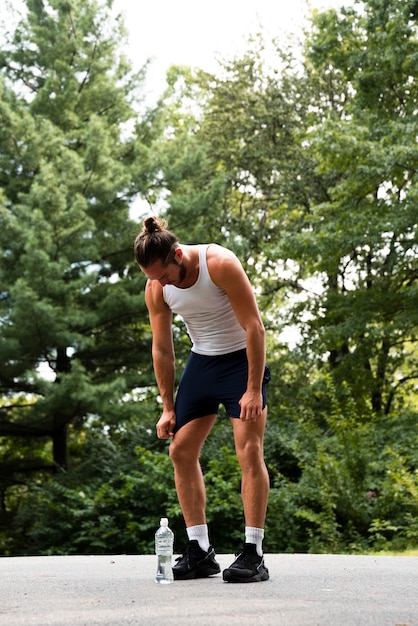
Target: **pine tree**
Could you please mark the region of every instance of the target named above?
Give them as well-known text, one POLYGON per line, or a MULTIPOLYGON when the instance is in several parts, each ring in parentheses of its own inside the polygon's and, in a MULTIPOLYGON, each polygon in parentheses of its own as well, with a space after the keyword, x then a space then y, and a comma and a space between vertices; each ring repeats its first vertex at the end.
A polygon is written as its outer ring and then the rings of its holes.
POLYGON ((129 401, 135 388, 144 386, 151 380, 146 313, 142 295, 144 281, 133 261, 133 241, 138 229, 129 212, 131 201, 140 192, 146 173, 148 149, 135 131, 145 68, 136 74, 120 51, 126 35, 121 18, 113 14, 111 1, 99 3, 88 0, 27 0, 25 14, 0 52, 0 196, 1 200, 0 261, 0 392, 0 433, 2 440, 4 490, 34 468, 68 467, 67 433, 77 434, 86 424, 97 421, 108 429, 134 414, 129 401))

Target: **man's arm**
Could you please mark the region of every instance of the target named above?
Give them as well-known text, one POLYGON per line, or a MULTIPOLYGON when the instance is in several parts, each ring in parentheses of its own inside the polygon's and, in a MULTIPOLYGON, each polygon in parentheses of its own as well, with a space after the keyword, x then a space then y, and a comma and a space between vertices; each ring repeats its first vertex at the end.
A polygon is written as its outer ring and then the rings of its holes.
POLYGON ((241 419, 245 421, 256 421, 262 414, 262 397, 261 392, 266 358, 265 331, 251 284, 240 262, 234 254, 227 249, 217 246, 209 246, 208 251, 208 266, 211 277, 215 284, 225 290, 238 321, 245 331, 247 336, 247 356, 249 369, 248 374, 247 389, 240 402, 241 410, 241 419))
POLYGON ((158 281, 147 281, 145 293, 145 300, 148 308, 152 333, 152 353, 154 370, 163 406, 162 416, 156 426, 158 438, 164 438, 172 437, 175 424, 174 399, 175 371, 175 359, 172 329, 172 312, 163 299, 162 288, 158 281))

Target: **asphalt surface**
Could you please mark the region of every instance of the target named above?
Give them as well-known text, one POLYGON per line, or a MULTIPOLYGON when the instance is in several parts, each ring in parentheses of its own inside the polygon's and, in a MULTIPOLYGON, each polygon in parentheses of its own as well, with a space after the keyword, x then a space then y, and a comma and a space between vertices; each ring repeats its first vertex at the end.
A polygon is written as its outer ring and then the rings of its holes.
MULTIPOLYGON (((418 557, 391 557, 288 554, 266 554, 265 560, 270 572, 270 581, 248 584, 224 583, 221 575, 208 579, 175 582, 169 585, 157 585, 154 581, 157 557, 146 555, 19 557, 0 557, 0 626, 77 626, 81 625, 146 626, 278 625, 297 626, 418 626, 418 557)), ((228 567, 235 558, 231 555, 217 555, 221 568, 228 567)))

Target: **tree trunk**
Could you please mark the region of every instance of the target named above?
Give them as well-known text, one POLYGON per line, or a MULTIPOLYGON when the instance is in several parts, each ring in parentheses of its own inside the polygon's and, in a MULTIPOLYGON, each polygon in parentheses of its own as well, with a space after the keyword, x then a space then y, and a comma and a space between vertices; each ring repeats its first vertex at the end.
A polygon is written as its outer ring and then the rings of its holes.
MULTIPOLYGON (((52 436, 53 450, 53 460, 56 467, 66 469, 67 467, 67 424, 59 415, 54 415, 54 427, 52 436)), ((58 385, 60 382, 61 374, 69 372, 71 368, 71 363, 70 358, 67 353, 67 349, 65 348, 57 348, 56 369, 56 381, 58 385)))
POLYGON ((52 437, 53 447, 53 459, 54 465, 58 468, 63 469, 67 469, 67 425, 65 424, 54 430, 52 437))

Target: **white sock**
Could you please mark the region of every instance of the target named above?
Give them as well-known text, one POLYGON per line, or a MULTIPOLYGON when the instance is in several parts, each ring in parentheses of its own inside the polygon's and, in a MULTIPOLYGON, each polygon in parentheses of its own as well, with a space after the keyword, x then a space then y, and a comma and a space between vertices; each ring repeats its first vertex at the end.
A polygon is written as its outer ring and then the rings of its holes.
POLYGON ((264 529, 260 528, 251 527, 245 526, 245 542, 248 543, 255 544, 257 553, 261 557, 263 554, 263 550, 262 546, 264 535, 264 529))
POLYGON ((189 540, 197 540, 201 549, 208 553, 210 545, 208 533, 208 528, 207 524, 200 524, 202 525, 197 525, 189 527, 186 529, 189 540))

